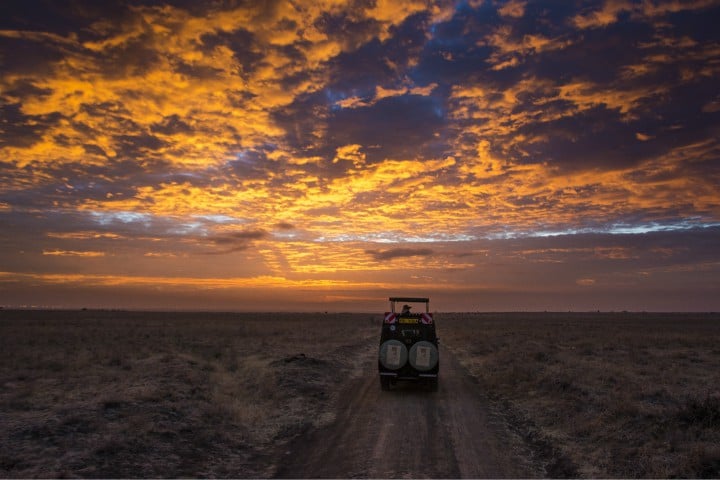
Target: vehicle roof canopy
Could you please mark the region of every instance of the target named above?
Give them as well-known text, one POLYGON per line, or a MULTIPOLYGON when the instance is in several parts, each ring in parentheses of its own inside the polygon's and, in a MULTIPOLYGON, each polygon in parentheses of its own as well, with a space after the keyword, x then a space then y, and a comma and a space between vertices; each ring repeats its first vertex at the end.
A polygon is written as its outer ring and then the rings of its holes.
POLYGON ((389 297, 391 304, 391 311, 395 314, 395 306, 396 302, 420 303, 424 303, 425 307, 426 313, 429 313, 429 298, 423 297, 389 297))

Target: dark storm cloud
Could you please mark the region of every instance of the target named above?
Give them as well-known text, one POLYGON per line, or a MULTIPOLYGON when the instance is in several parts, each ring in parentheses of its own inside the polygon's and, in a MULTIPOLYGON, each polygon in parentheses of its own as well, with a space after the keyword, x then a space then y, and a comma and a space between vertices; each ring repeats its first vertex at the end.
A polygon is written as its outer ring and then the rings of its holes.
MULTIPOLYGON (((274 149, 270 146, 264 146, 257 149, 248 149, 237 152, 232 159, 228 159, 222 167, 218 168, 218 172, 224 180, 229 182, 232 178, 239 181, 253 179, 267 178, 268 172, 279 168, 279 166, 268 163, 267 158, 268 153, 274 149)), ((285 180, 278 177, 277 182, 281 182, 285 180)))
POLYGON ((192 127, 187 122, 180 118, 177 114, 173 114, 164 118, 161 122, 157 122, 151 126, 151 131, 154 133, 161 133, 167 135, 171 135, 179 133, 189 133, 193 131, 192 127))
MULTIPOLYGON (((492 272, 492 285, 503 285, 500 290, 513 291, 518 293, 510 302, 518 308, 536 294, 545 293, 545 302, 522 308, 545 309, 552 305, 563 305, 565 309, 623 309, 630 305, 632 309, 670 308, 670 305, 679 305, 678 299, 685 294, 688 299, 687 308, 694 310, 706 309, 713 303, 709 292, 719 285, 717 278, 720 266, 713 244, 720 239, 720 227, 648 233, 644 235, 630 234, 583 234, 520 238, 511 240, 480 240, 471 244, 473 248, 469 254, 455 248, 435 251, 435 257, 447 254, 472 261, 473 267, 456 270, 455 276, 472 283, 480 272, 492 272), (666 302, 653 300, 654 295, 672 295, 666 302), (633 302, 631 292, 635 292, 637 301, 633 302)), ((494 301, 482 302, 481 310, 489 308, 494 301)), ((438 273, 436 281, 445 278, 438 273)), ((472 289, 466 293, 473 297, 472 289)))
POLYGON ((149 231, 147 224, 141 225, 131 222, 98 222, 99 218, 85 213, 81 214, 69 211, 45 210, 40 215, 35 208, 28 211, 19 208, 12 212, 0 212, 0 222, 15 232, 12 237, 2 236, 3 256, 3 268, 24 271, 32 270, 41 271, 53 271, 49 266, 43 266, 42 251, 58 249, 69 251, 84 251, 119 252, 125 248, 132 249, 143 243, 143 239, 147 239, 149 231))
MULTIPOLYGON (((380 58, 395 69, 395 74, 408 66, 408 65, 416 62, 418 56, 425 47, 428 39, 427 34, 429 26, 429 16, 427 12, 422 12, 409 17, 401 24, 393 28, 391 37, 384 41, 382 45, 383 49, 383 54, 380 58)), ((382 81, 382 77, 378 80, 382 81)))
POLYGON ((79 212, 69 209, 44 209, 40 214, 38 208, 31 206, 27 209, 18 208, 11 212, 0 212, 0 222, 15 232, 13 237, 0 237, 7 259, 13 258, 13 265, 24 260, 17 257, 18 252, 40 252, 47 250, 81 251, 90 249, 110 254, 119 254, 140 248, 149 250, 166 249, 204 254, 222 254, 245 250, 255 241, 268 238, 269 234, 263 230, 243 230, 234 232, 216 233, 216 228, 226 220, 199 216, 189 217, 167 217, 120 210, 109 212, 90 210, 79 212), (216 250, 207 251, 209 246, 215 246, 216 250))
POLYGON ((201 37, 201 41, 203 49, 207 54, 211 54, 213 49, 219 46, 226 46, 232 50, 236 59, 241 67, 241 74, 246 75, 251 74, 261 63, 264 57, 262 51, 262 46, 255 37, 253 33, 242 28, 239 28, 232 32, 219 32, 215 34, 206 34, 201 37))
POLYGON ((246 230, 214 236, 210 239, 216 246, 221 247, 219 250, 207 251, 202 253, 209 255, 222 255, 245 250, 251 246, 253 241, 265 239, 269 236, 268 232, 261 230, 246 230))
POLYGON ((325 92, 330 102, 335 102, 351 97, 370 97, 374 94, 376 86, 380 85, 386 88, 397 87, 402 79, 401 72, 407 68, 407 64, 420 54, 426 42, 427 14, 419 14, 410 17, 393 31, 393 36, 386 40, 374 39, 355 49, 341 53, 328 62, 327 66, 330 76, 325 92))
POLYGON ((264 238, 269 234, 263 230, 248 230, 244 231, 230 233, 225 235, 215 237, 211 240, 214 242, 221 245, 230 244, 241 242, 246 242, 250 240, 256 240, 264 238))
POLYGON ((59 205, 69 208, 74 208, 88 201, 107 201, 108 194, 128 198, 135 194, 136 190, 131 181, 126 183, 123 179, 127 177, 127 171, 123 168, 119 173, 123 176, 113 180, 108 176, 113 170, 101 166, 91 167, 74 164, 63 164, 51 169, 39 169, 29 165, 20 170, 14 169, 8 165, 0 163, 0 178, 7 187, 14 187, 0 192, 0 201, 13 206, 19 216, 23 216, 22 212, 55 208, 59 205), (64 181, 60 182, 50 181, 47 176, 56 176, 64 181), (45 178, 42 182, 38 182, 38 177, 45 178))
MULTIPOLYGON (((697 66, 697 59, 708 55, 717 56, 698 43, 684 43, 680 33, 668 27, 658 32, 653 24, 639 21, 614 24, 604 29, 584 32, 581 37, 575 37, 566 48, 546 52, 539 62, 526 64, 527 70, 542 78, 557 80, 559 71, 565 78, 602 85, 608 91, 633 92, 631 103, 612 105, 602 104, 570 117, 566 116, 540 125, 530 124, 517 130, 524 134, 536 134, 546 132, 554 138, 544 147, 534 151, 535 156, 550 159, 558 164, 572 167, 581 157, 584 165, 631 165, 680 143, 690 143, 709 136, 708 128, 717 123, 717 117, 701 112, 708 99, 717 93, 717 88, 711 77, 698 76, 690 85, 681 81, 683 74, 697 66), (654 137, 654 141, 645 143, 632 140, 638 132, 654 137), (632 67, 649 69, 644 75, 629 75, 632 67), (678 57, 670 61, 669 57, 678 57)), ((573 108, 568 100, 559 99, 546 106, 559 112, 573 108)), ((525 111, 535 110, 530 96, 522 106, 525 111)))
POLYGON ((100 71, 109 78, 146 71, 158 60, 157 53, 149 47, 149 39, 152 35, 149 25, 143 25, 142 17, 127 4, 119 2, 106 3, 74 2, 68 5, 51 2, 41 2, 51 4, 40 7, 30 2, 41 10, 28 15, 17 14, 10 16, 10 24, 6 28, 16 31, 13 35, 0 37, 0 42, 5 43, 17 53, 9 58, 9 64, 15 72, 31 73, 40 66, 45 67, 44 71, 35 70, 36 74, 54 74, 48 67, 62 64, 63 59, 90 56, 94 59, 92 69, 100 71), (145 30, 142 34, 135 33, 129 40, 104 50, 101 55, 96 53, 95 42, 102 42, 110 35, 123 35, 130 29, 145 30))
MULTIPOLYGON (((572 25, 572 17, 578 13, 566 5, 545 5, 529 3, 519 18, 504 18, 501 25, 495 12, 460 11, 452 20, 435 29, 435 36, 424 53, 416 74, 424 79, 440 78, 442 82, 472 78, 477 85, 489 86, 499 95, 516 90, 518 103, 500 111, 508 116, 520 111, 534 120, 500 124, 508 133, 503 135, 510 141, 497 141, 492 150, 516 161, 549 161, 562 168, 614 167, 633 165, 668 148, 668 128, 677 129, 680 118, 692 121, 693 125, 683 126, 688 141, 692 142, 707 136, 706 128, 718 121, 700 113, 707 98, 718 93, 711 76, 699 76, 692 87, 680 81, 682 74, 697 65, 697 59, 714 53, 701 43, 684 41, 681 32, 638 15, 625 22, 616 22, 604 28, 578 32, 572 25), (564 95, 559 88, 565 83, 585 85, 578 95, 564 95), (658 141, 643 143, 632 138, 644 132, 658 132, 658 141), (514 141, 518 135, 547 140, 528 143, 514 141), (577 109, 578 101, 595 103, 594 107, 577 109), (695 95, 682 90, 694 88, 708 92, 695 95), (644 75, 628 76, 631 71, 644 68, 644 75), (473 39, 480 38, 481 49, 471 47, 473 39), (518 84, 526 78, 528 84, 519 89, 518 84), (613 102, 606 104, 598 91, 613 102), (465 61, 468 55, 476 56, 469 62, 465 61), (488 62, 491 67, 501 67, 494 71, 487 68, 488 62), (687 102, 678 102, 676 98, 687 98, 687 102), (678 58, 663 60, 669 54, 678 58)), ((708 16, 701 10, 689 15, 699 18, 708 16)), ((672 141, 678 142, 679 132, 673 132, 672 141)), ((475 123, 459 122, 459 128, 475 123)))
POLYGON ((372 94, 376 85, 395 80, 395 73, 391 65, 387 60, 387 51, 383 43, 376 39, 367 43, 357 50, 340 54, 329 62, 329 70, 331 77, 327 87, 328 98, 333 102, 352 96, 372 94))
MULTIPOLYGON (((120 101, 106 101, 100 102, 83 104, 78 111, 86 114, 92 118, 100 117, 106 120, 111 120, 118 130, 125 133, 137 131, 141 129, 140 124, 132 118, 132 112, 120 101)), ((83 132, 90 134, 99 134, 104 132, 96 129, 101 126, 91 126, 75 120, 74 127, 83 132)), ((166 117, 163 121, 168 121, 166 117)))
POLYGON ((426 158, 434 158, 436 137, 441 134, 445 124, 442 107, 434 98, 415 95, 405 95, 384 99, 371 106, 335 111, 329 120, 327 138, 334 145, 357 144, 371 146, 367 153, 369 161, 381 161, 385 159, 426 158))
POLYGON ((135 135, 118 135, 116 138, 118 147, 118 156, 121 158, 145 158, 165 146, 165 143, 158 137, 148 133, 142 133, 135 135))
POLYGON ((432 255, 435 253, 432 249, 422 248, 392 248, 394 249, 378 250, 366 250, 366 253, 372 256, 377 261, 392 260, 397 258, 416 257, 424 257, 432 255))
POLYGON ((58 39, 54 37, 49 37, 46 35, 31 35, 24 33, 18 33, 13 36, 0 36, 0 50, 14 52, 17 54, 11 55, 4 55, 1 60, 3 68, 11 71, 31 75, 36 74, 40 75, 49 73, 47 65, 61 60, 65 56, 64 48, 59 48, 56 43, 58 39))
POLYGON ((526 147, 531 154, 533 159, 542 158, 556 165, 562 165, 564 169, 585 169, 593 165, 601 165, 608 167, 628 166, 639 162, 658 151, 653 148, 654 144, 640 141, 636 138, 637 131, 646 130, 642 128, 632 128, 632 121, 629 125, 619 123, 616 112, 609 112, 603 107, 595 107, 576 115, 549 122, 542 126, 532 125, 518 129, 519 133, 527 135, 546 135, 551 139, 546 143, 526 147), (612 138, 612 145, 607 143, 612 138))
POLYGON ((61 115, 54 113, 43 115, 24 115, 21 111, 21 106, 16 103, 7 103, 0 106, 0 146, 29 147, 40 139, 42 135, 49 128, 60 120, 61 115))
POLYGON ((380 26, 377 21, 368 18, 364 18, 360 13, 366 2, 362 1, 358 1, 353 8, 343 14, 333 14, 329 12, 323 12, 313 24, 320 31, 331 37, 342 37, 345 42, 352 47, 348 50, 353 50, 358 47, 362 48, 366 42, 367 38, 377 35, 380 30, 380 26))
MULTIPOLYGON (((720 226, 707 228, 689 228, 685 230, 651 232, 644 235, 622 234, 608 234, 594 233, 517 239, 507 242, 489 241, 486 245, 494 245, 493 249, 499 252, 503 251, 512 255, 526 255, 526 259, 535 255, 549 255, 563 263, 592 262, 609 259, 619 262, 625 262, 627 266, 640 269, 656 266, 662 263, 668 265, 702 263, 714 258, 714 242, 720 237, 720 226)), ((615 268, 608 265, 608 272, 615 268)))
POLYGON ((60 3, 50 0, 39 0, 30 2, 19 0, 9 0, 3 3, 2 10, 4 14, 0 18, 0 29, 16 29, 30 31, 43 31, 67 37, 71 34, 89 34, 84 28, 88 23, 101 19, 114 19, 118 22, 129 13, 128 2, 98 2, 77 1, 60 3))
MULTIPOLYGON (((406 68, 406 63, 420 52, 426 39, 424 29, 427 22, 427 14, 418 14, 410 17, 393 31, 393 36, 385 41, 374 39, 356 49, 341 53, 330 61, 327 66, 331 76, 329 83, 322 91, 300 99, 288 109, 276 114, 291 136, 296 133, 298 139, 312 139, 312 132, 317 131, 317 122, 325 124, 322 143, 313 142, 312 148, 309 144, 294 143, 296 147, 306 148, 310 147, 312 152, 323 156, 332 155, 337 147, 350 144, 372 146, 367 153, 369 161, 378 161, 388 158, 399 158, 434 157, 444 146, 434 146, 434 137, 444 123, 444 108, 442 100, 425 98, 417 95, 400 95, 375 101, 376 88, 396 89, 406 87, 398 75, 399 70, 406 68), (340 103, 351 98, 365 99, 373 104, 358 108, 344 108, 340 103), (313 113, 312 118, 307 116, 308 111, 313 113)), ((339 32, 336 26, 344 21, 339 19, 326 19, 323 24, 328 33, 339 32)), ((362 24, 362 30, 365 35, 371 24, 362 24)))
POLYGON ((327 101, 321 93, 306 94, 296 99, 289 105, 283 109, 272 112, 273 120, 285 130, 285 139, 294 151, 306 151, 314 148, 325 149, 324 154, 331 151, 324 143, 314 147, 314 143, 319 139, 312 133, 324 128, 327 121, 327 101))
POLYGON ((174 67, 174 69, 177 73, 198 79, 210 79, 215 77, 219 77, 222 72, 222 69, 205 66, 197 66, 181 61, 176 61, 174 67))

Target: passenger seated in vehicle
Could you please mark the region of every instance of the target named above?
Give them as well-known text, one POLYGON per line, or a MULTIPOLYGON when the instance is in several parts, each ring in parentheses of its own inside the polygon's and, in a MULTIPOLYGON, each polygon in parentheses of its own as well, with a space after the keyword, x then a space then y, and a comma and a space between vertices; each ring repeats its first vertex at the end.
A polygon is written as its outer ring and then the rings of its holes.
POLYGON ((410 311, 411 307, 407 304, 403 306, 401 314, 402 315, 410 314, 411 313, 410 311))

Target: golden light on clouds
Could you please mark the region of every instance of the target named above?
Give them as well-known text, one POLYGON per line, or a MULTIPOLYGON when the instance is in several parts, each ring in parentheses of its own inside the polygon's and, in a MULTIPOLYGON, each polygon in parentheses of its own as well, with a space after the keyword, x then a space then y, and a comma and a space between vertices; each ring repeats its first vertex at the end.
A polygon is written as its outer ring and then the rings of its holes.
MULTIPOLYGON (((176 2, 135 3, 131 6, 53 6, 45 17, 18 6, 0 35, 2 53, 0 143, 0 213, 3 222, 4 278, 16 285, 73 283, 104 288, 155 285, 167 288, 291 290, 335 288, 370 299, 369 291, 426 289, 537 292, 531 282, 552 276, 559 301, 576 288, 598 291, 618 279, 653 270, 648 257, 634 247, 638 235, 655 235, 653 248, 669 248, 662 261, 691 266, 715 264, 705 236, 716 236, 720 221, 718 117, 720 38, 705 27, 719 7, 710 1, 656 3, 609 0, 577 9, 526 2, 434 2, 417 0, 358 2, 330 1, 181 5, 176 2), (672 243, 696 243, 697 259, 672 243), (532 265, 530 275, 517 262, 524 259, 532 265)), ((322 298, 355 298, 339 291, 322 298)), ((7 289, 3 302, 19 294, 7 289)))
MULTIPOLYGON (((27 274, 19 275, 8 272, 0 272, 0 282, 11 280, 27 279, 45 284, 68 284, 80 286, 106 287, 117 286, 149 287, 168 286, 184 288, 215 289, 224 289, 245 288, 256 289, 279 288, 311 288, 324 289, 333 288, 339 285, 352 286, 359 286, 345 281, 309 280, 295 281, 280 277, 264 276, 248 278, 216 278, 194 277, 146 277, 96 274, 27 274)), ((366 288, 377 288, 378 284, 359 284, 366 288)))
POLYGON ((76 251, 60 250, 57 249, 53 250, 43 250, 42 255, 62 256, 85 257, 98 257, 106 255, 104 252, 92 251, 76 251))

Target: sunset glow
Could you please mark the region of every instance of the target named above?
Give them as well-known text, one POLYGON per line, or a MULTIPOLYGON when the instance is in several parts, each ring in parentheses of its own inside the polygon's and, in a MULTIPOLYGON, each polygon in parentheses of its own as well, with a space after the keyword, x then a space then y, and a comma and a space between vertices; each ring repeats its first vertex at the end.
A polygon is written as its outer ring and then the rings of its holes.
POLYGON ((307 2, 126 2, 122 5, 13 3, 0 22, 0 306, 245 310, 383 310, 388 295, 430 296, 438 310, 720 310, 720 81, 720 8, 715 1, 672 2, 632 1, 583 2, 378 0, 367 2, 330 0, 307 2))

